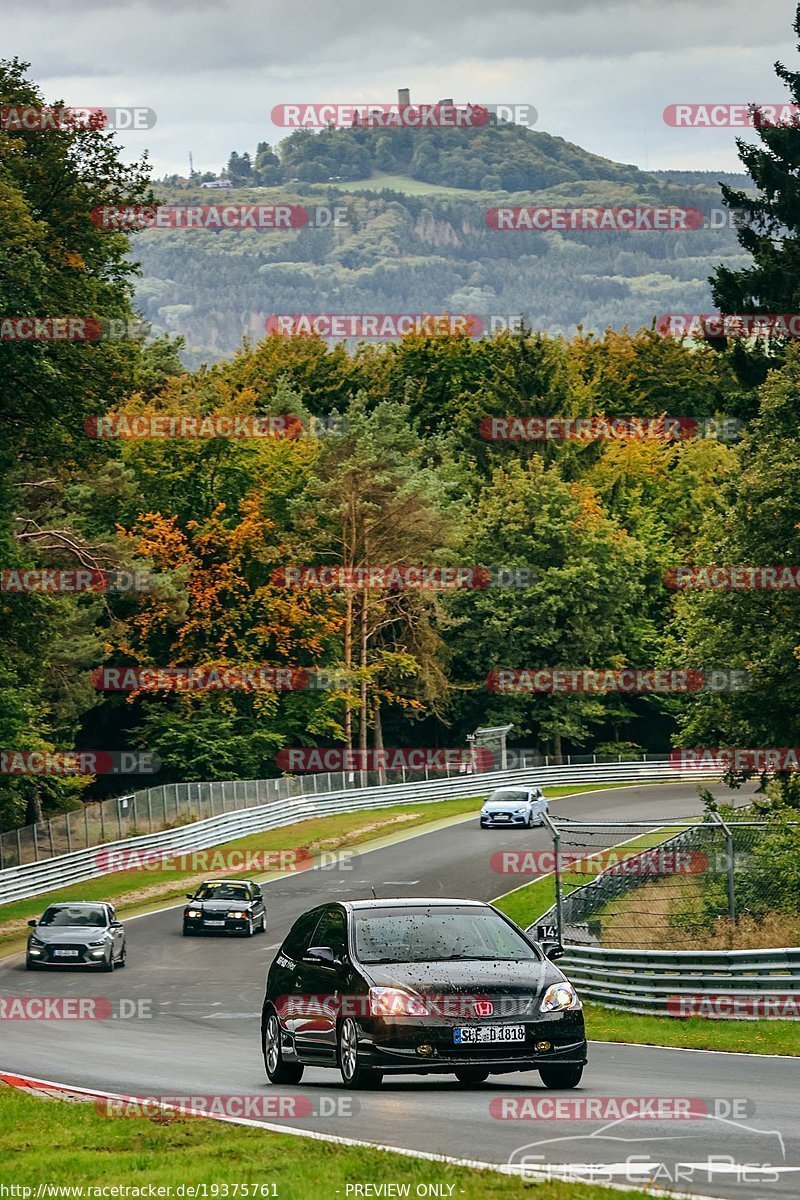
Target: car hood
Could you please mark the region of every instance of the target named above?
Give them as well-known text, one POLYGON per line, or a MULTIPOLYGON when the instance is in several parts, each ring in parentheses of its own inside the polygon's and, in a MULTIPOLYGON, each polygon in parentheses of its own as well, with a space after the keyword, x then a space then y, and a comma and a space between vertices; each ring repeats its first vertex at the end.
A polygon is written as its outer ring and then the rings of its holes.
POLYGON ((197 907, 208 913, 226 913, 230 911, 246 910, 251 903, 249 900, 205 900, 203 901, 191 901, 187 902, 187 907, 197 907))
POLYGON ((450 994, 478 992, 482 995, 503 995, 538 994, 551 984, 564 978, 563 973, 549 961, 495 961, 460 960, 440 962, 360 964, 361 972, 372 986, 404 988, 420 994, 450 994))
POLYGON ((91 941, 98 941, 109 932, 105 927, 77 926, 69 926, 47 927, 38 926, 30 932, 39 940, 47 944, 66 943, 85 943, 91 941))

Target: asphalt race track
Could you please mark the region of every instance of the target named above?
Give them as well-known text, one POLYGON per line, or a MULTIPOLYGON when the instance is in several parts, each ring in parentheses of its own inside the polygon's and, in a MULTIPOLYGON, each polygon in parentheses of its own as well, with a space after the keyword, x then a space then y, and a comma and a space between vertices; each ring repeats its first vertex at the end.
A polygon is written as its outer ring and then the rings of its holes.
MULTIPOLYGON (((388 1076, 380 1090, 350 1093, 338 1088, 338 1072, 308 1068, 300 1086, 273 1089, 266 1081, 260 1048, 260 1013, 265 972, 291 922, 305 909, 325 899, 369 897, 371 885, 379 895, 465 896, 488 900, 522 882, 491 870, 490 856, 499 849, 550 848, 545 830, 479 831, 476 818, 355 857, 351 870, 313 870, 267 885, 268 933, 248 940, 210 937, 182 938, 179 906, 127 922, 128 967, 111 975, 72 972, 26 973, 19 956, 0 962, 0 996, 104 996, 149 1004, 150 1018, 78 1021, 6 1020, 0 1032, 0 1068, 73 1085, 141 1096, 232 1094, 307 1096, 314 1113, 282 1122, 286 1125, 364 1141, 491 1163, 611 1164, 617 1184, 647 1183, 649 1169, 660 1186, 698 1195, 745 1198, 797 1197, 800 1192, 800 1060, 593 1043, 581 1086, 572 1092, 546 1092, 535 1073, 500 1076, 475 1089, 462 1089, 452 1077, 388 1076), (678 1121, 507 1120, 489 1113, 491 1100, 526 1097, 699 1097, 709 1102, 749 1100, 747 1115, 678 1121), (623 1167, 630 1155, 648 1166, 637 1178, 623 1167)), ((699 810, 695 786, 688 783, 624 788, 551 801, 551 810, 559 816, 614 820, 680 817, 699 810)))

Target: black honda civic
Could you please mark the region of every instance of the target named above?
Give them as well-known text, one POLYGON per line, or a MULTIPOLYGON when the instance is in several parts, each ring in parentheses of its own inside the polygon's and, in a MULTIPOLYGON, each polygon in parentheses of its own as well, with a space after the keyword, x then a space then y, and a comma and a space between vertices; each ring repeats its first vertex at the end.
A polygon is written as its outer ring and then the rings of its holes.
POLYGON ((574 988, 546 954, 557 957, 562 949, 551 943, 543 948, 494 907, 479 901, 414 898, 329 903, 304 913, 291 928, 268 972, 262 1015, 262 1047, 268 1079, 275 1084, 298 1083, 306 1065, 338 1068, 346 1088, 374 1087, 386 1073, 453 1073, 463 1085, 480 1085, 490 1074, 537 1070, 547 1088, 573 1088, 580 1082, 587 1051, 582 1005, 574 988))

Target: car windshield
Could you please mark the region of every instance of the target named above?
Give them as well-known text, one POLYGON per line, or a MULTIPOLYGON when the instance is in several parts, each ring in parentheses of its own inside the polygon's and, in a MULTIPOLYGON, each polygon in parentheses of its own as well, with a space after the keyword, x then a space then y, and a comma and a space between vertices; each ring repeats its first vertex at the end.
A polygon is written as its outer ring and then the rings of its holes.
POLYGON ((196 898, 200 900, 224 900, 247 901, 249 897, 249 890, 247 885, 222 882, 205 884, 199 889, 196 898))
POLYGON ((490 796, 490 802, 506 802, 525 803, 528 799, 528 793, 524 791, 518 791, 507 789, 500 789, 490 796))
POLYGON ((89 908, 74 906, 50 906, 41 917, 40 926, 72 926, 103 927, 107 924, 105 912, 98 908, 89 908))
POLYGON ((453 960, 537 960, 538 954, 511 926, 496 913, 488 909, 444 909, 435 908, 355 912, 355 956, 363 963, 395 962, 402 963, 453 960))

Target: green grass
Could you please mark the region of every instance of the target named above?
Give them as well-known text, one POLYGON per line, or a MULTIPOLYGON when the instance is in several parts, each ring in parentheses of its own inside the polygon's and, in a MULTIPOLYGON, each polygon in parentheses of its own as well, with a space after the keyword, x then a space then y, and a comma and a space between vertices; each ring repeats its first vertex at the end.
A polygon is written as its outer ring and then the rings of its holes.
MULTIPOLYGON (((111 1119, 98 1114, 92 1103, 70 1103, 40 1098, 0 1085, 0 1183, 36 1188, 39 1183, 66 1186, 121 1185, 134 1187, 196 1185, 229 1185, 232 1198, 234 1184, 275 1185, 275 1194, 282 1200, 346 1196, 346 1184, 412 1183, 412 1195, 418 1184, 453 1184, 452 1196, 469 1200, 508 1200, 526 1193, 539 1200, 608 1200, 608 1190, 592 1185, 555 1182, 529 1183, 491 1171, 481 1171, 397 1155, 386 1151, 321 1142, 203 1119, 164 1116, 111 1119)), ((645 1194, 633 1189, 620 1194, 641 1200, 645 1194)))
MULTIPOLYGON (((363 845, 388 835, 398 836, 433 823, 476 811, 484 797, 467 797, 436 802, 393 806, 311 819, 278 829, 253 833, 202 852, 210 856, 216 851, 274 852, 284 850, 301 850, 312 854, 363 845)), ((115 903, 120 917, 129 916, 182 898, 188 889, 188 883, 221 872, 213 867, 204 871, 201 867, 187 870, 152 870, 134 869, 117 872, 55 890, 32 898, 0 905, 0 953, 8 954, 22 949, 27 931, 25 921, 38 916, 52 900, 105 900, 115 903)), ((597 785, 551 787, 545 790, 549 797, 598 790, 597 785)), ((269 878, 269 873, 248 872, 248 876, 261 880, 269 878)))
POLYGON ((717 1020, 700 1017, 683 1018, 661 1017, 630 1013, 591 1003, 584 1003, 588 1038, 600 1041, 620 1042, 746 1053, 761 1053, 800 1056, 800 1022, 786 1020, 717 1020))

